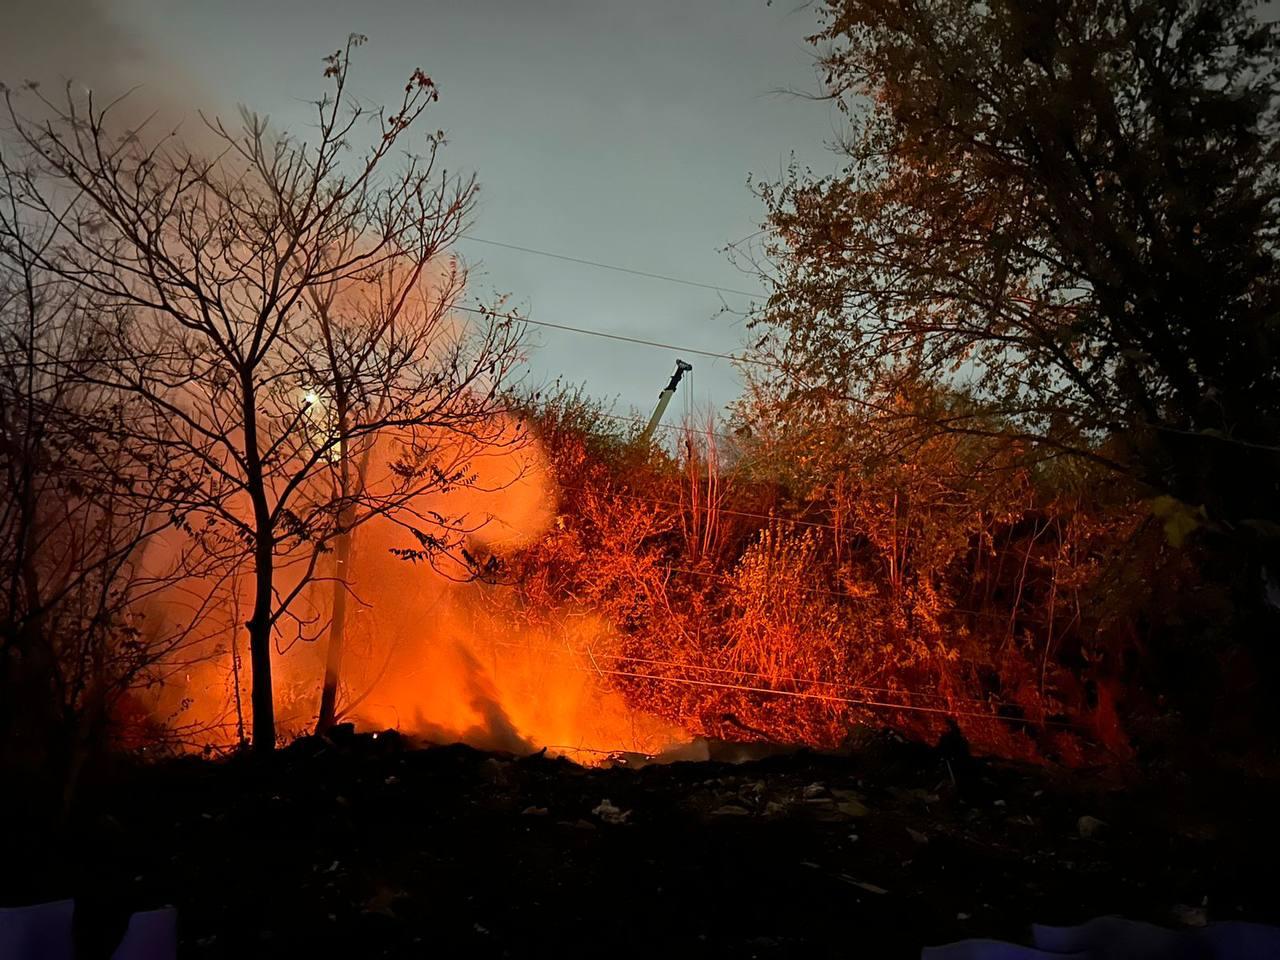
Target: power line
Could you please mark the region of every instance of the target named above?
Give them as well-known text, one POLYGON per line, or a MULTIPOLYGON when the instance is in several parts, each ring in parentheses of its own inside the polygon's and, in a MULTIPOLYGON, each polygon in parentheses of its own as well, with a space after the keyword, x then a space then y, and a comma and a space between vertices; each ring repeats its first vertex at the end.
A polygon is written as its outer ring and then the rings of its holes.
MULTIPOLYGON (((523 323, 591 336, 717 359, 724 359, 740 363, 757 365, 788 373, 788 368, 778 362, 749 356, 723 353, 590 329, 528 318, 512 312, 502 312, 476 306, 454 304, 452 308, 491 318, 504 319, 512 322, 523 323)), ((899 412, 878 403, 846 394, 841 399, 874 411, 900 417, 899 412)))
POLYGON ((975 718, 999 721, 1015 720, 1040 725, 1083 729, 1081 725, 1066 721, 1044 720, 1032 721, 1021 718, 1006 718, 994 713, 970 711, 958 711, 943 707, 895 704, 886 702, 796 691, 779 690, 748 685, 680 677, 669 677, 625 671, 599 669, 600 674, 695 686, 702 686, 793 698, 839 703, 850 705, 909 712, 940 714, 953 717, 975 718))
MULTIPOLYGON (((583 673, 639 679, 690 686, 697 686, 798 699, 837 703, 880 709, 947 715, 953 717, 973 718, 1000 721, 1015 721, 1047 726, 1086 729, 1079 723, 1046 719, 1038 720, 1004 717, 992 712, 955 710, 950 708, 916 704, 896 704, 885 701, 789 690, 712 680, 701 680, 688 677, 666 676, 627 670, 609 669, 593 664, 590 668, 570 665, 570 669, 583 673)), ((1018 705, 994 703, 996 707, 1018 705)), ((606 659, 631 659, 605 656, 606 659)))
POLYGON ((555 253, 530 247, 482 238, 472 235, 461 238, 474 242, 602 269, 704 289, 750 297, 760 297, 765 294, 758 292, 754 293, 718 285, 606 263, 578 257, 555 253))
POLYGON ((767 361, 755 358, 706 350, 585 328, 528 318, 514 313, 505 313, 467 305, 457 304, 454 308, 487 317, 497 318, 591 336, 676 351, 688 354, 745 363, 752 363, 781 369, 780 365, 767 361))
MULTIPOLYGON (((879 687, 849 682, 770 674, 738 668, 718 667, 695 663, 615 654, 598 653, 587 644, 585 653, 590 657, 632 663, 640 663, 657 666, 667 666, 735 676, 814 686, 824 686, 867 693, 874 693, 912 697, 931 697, 959 703, 988 705, 994 707, 1017 707, 1015 703, 975 697, 955 697, 939 691, 919 690, 891 687, 879 687)), ((491 640, 481 642, 488 646, 501 646, 533 651, 572 654, 573 650, 558 646, 508 641, 491 640)))

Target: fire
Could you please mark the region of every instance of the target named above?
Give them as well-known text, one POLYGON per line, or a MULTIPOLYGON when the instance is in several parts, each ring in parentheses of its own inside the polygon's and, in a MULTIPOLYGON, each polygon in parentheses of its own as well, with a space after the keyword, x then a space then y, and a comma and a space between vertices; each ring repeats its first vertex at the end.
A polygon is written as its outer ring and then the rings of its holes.
MULTIPOLYGON (((392 728, 437 743, 463 742, 479 748, 528 753, 543 749, 589 762, 616 751, 653 754, 690 739, 686 731, 631 707, 592 660, 589 651, 608 640, 610 624, 586 610, 566 609, 529 619, 522 611, 515 586, 499 575, 478 579, 454 559, 434 565, 401 559, 391 551, 406 544, 403 529, 392 519, 375 518, 358 528, 350 571, 343 576, 351 588, 339 705, 340 717, 364 729, 392 728)), ((470 531, 465 548, 471 556, 508 553, 541 538, 554 523, 558 492, 537 440, 494 444, 470 457, 468 483, 422 497, 409 508, 415 513, 461 518, 470 531)), ((184 735, 190 745, 234 746, 248 726, 249 679, 243 624, 247 584, 226 586, 221 607, 210 618, 198 657, 151 692, 151 711, 184 735)), ((299 597, 299 638, 279 638, 274 668, 276 709, 282 736, 306 734, 314 724, 324 664, 324 644, 333 571, 326 572, 299 597)), ((193 599, 170 596, 155 604, 149 616, 177 615, 193 599)), ((502 433, 507 441, 524 428, 511 422, 502 433)))
MULTIPOLYGON (((689 459, 684 477, 661 454, 639 461, 632 446, 591 450, 580 427, 541 418, 536 439, 515 419, 497 424, 478 444, 461 451, 467 480, 418 498, 407 509, 421 517, 455 518, 466 534, 453 558, 405 560, 405 530, 395 518, 377 517, 360 526, 343 580, 349 590, 337 714, 365 731, 393 728, 428 741, 523 753, 544 749, 590 763, 614 753, 705 757, 709 738, 834 749, 867 724, 889 723, 916 737, 935 739, 951 719, 978 750, 1029 759, 1051 754, 1073 764, 1085 751, 1071 708, 1086 722, 1115 720, 1102 699, 1091 713, 1079 707, 1084 695, 1065 687, 1061 706, 1039 685, 1048 662, 1034 663, 1010 644, 998 666, 1001 703, 959 662, 959 644, 999 643, 990 623, 950 609, 945 594, 919 584, 900 594, 876 588, 882 569, 871 563, 843 568, 843 580, 826 586, 814 579, 840 556, 828 550, 829 524, 775 522, 739 487, 735 506, 724 506, 716 461, 689 459), (1019 729, 997 711, 1025 721, 1019 729)), ((202 603, 211 607, 199 650, 150 690, 149 712, 190 746, 234 747, 248 731, 250 673, 243 625, 248 605, 248 575, 205 591, 191 586, 156 603, 152 616, 179 616, 202 603)), ((273 688, 279 734, 286 739, 315 729, 337 570, 329 559, 291 607, 293 619, 277 630, 273 688)), ((867 555, 894 545, 894 516, 870 489, 856 502, 867 555)), ((278 591, 289 591, 299 563, 282 563, 278 591)), ((386 476, 386 449, 368 476, 386 476)), ((1107 749, 1122 751, 1122 737, 1113 731, 1107 749)), ((938 549, 961 550, 951 538, 938 549)))

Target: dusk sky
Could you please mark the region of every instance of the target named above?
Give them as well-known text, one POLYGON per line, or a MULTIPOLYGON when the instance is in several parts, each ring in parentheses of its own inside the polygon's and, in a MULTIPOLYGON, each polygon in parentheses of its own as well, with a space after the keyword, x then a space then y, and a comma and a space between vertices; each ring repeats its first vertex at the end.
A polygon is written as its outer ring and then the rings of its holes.
MULTIPOLYGON (((825 147, 838 123, 831 105, 786 92, 813 92, 818 84, 805 35, 814 31, 814 11, 791 0, 770 5, 763 0, 558 0, 554 2, 399 0, 379 3, 121 0, 94 5, 85 0, 19 0, 8 16, 20 29, 0 30, 0 72, 5 80, 74 78, 107 93, 142 84, 134 96, 202 106, 232 117, 238 102, 270 115, 275 126, 299 130, 310 118, 307 102, 323 90, 321 58, 354 31, 370 38, 355 60, 354 89, 369 101, 391 101, 417 65, 437 80, 443 96, 424 124, 448 131, 447 165, 479 174, 482 191, 474 236, 750 292, 759 286, 729 263, 721 249, 756 232, 763 209, 747 187, 747 175, 775 180, 792 156, 820 170, 833 165, 825 147)), ((473 297, 506 291, 531 318, 723 352, 738 350, 747 333, 711 290, 631 276, 471 241, 458 247, 474 270, 473 297)), ((529 376, 538 383, 560 376, 647 414, 678 353, 539 328, 529 376)), ((719 409, 738 393, 738 377, 728 361, 694 357, 693 398, 699 409, 719 409)), ((726 292, 723 303, 740 312, 749 298, 726 292)))

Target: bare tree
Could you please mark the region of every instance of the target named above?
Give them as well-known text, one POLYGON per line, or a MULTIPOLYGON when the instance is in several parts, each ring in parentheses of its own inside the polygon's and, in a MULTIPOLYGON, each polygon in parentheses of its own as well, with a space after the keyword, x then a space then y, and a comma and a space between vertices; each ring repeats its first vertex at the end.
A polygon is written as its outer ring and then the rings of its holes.
POLYGON ((0 745, 7 771, 26 769, 69 799, 83 764, 103 743, 116 707, 131 688, 156 677, 189 652, 192 629, 206 613, 201 604, 168 623, 144 623, 141 610, 148 599, 183 578, 210 575, 203 553, 191 542, 162 555, 146 555, 151 538, 175 525, 169 504, 188 482, 124 439, 123 423, 147 418, 147 410, 125 394, 95 385, 81 374, 96 374, 99 324, 113 315, 110 306, 41 267, 38 261, 57 231, 50 220, 26 215, 19 206, 18 181, 0 173, 0 448, 4 482, 0 494, 0 745))
POLYGON ((438 338, 442 323, 415 324, 422 336, 408 336, 407 311, 419 308, 427 270, 465 223, 475 197, 475 180, 452 175, 436 162, 443 134, 433 133, 393 171, 394 153, 409 143, 409 132, 438 97, 433 80, 416 69, 393 110, 357 104, 346 87, 351 53, 365 38, 354 36, 325 62, 331 90, 316 103, 317 123, 311 143, 272 133, 265 121, 245 111, 243 129, 233 133, 217 120, 207 124, 223 151, 211 158, 195 154, 170 135, 145 144, 142 131, 111 132, 111 107, 37 97, 49 118, 33 121, 9 98, 10 117, 27 155, 11 168, 22 181, 22 205, 57 220, 57 242, 39 255, 43 266, 115 306, 117 320, 101 329, 105 357, 92 382, 137 398, 167 429, 131 429, 130 442, 186 465, 194 482, 172 504, 191 529, 218 531, 228 560, 238 551, 254 572, 249 621, 253 746, 271 752, 276 740, 271 674, 273 642, 289 623, 292 640, 311 639, 311 623, 293 607, 331 543, 369 516, 395 514, 427 552, 447 542, 445 518, 415 516, 410 504, 425 490, 452 482, 430 441, 455 424, 481 424, 497 409, 496 388, 518 358, 520 329, 510 321, 491 316, 438 338), (408 444, 377 484, 343 484, 342 467, 373 438, 394 432, 408 444), (331 308, 348 289, 375 290, 378 309, 337 316, 331 308), (344 406, 339 417, 317 412, 340 397, 344 406))
MULTIPOLYGON (((319 505, 331 511, 334 570, 324 678, 316 730, 323 733, 335 722, 357 527, 373 516, 384 516, 408 528, 416 544, 409 556, 454 552, 476 525, 470 518, 425 512, 414 503, 426 494, 475 485, 470 463, 477 452, 511 448, 523 441, 498 414, 496 394, 517 356, 514 328, 501 328, 479 354, 492 368, 478 371, 472 353, 476 345, 451 308, 466 286, 466 272, 455 258, 448 257, 430 277, 421 276, 422 264, 410 265, 411 276, 401 275, 398 263, 368 275, 360 284, 333 285, 310 292, 308 306, 319 334, 318 344, 298 361, 312 382, 325 384, 324 394, 311 393, 318 431, 330 439, 329 486, 319 505), (379 430, 356 431, 355 424, 382 424, 379 430)), ((334 251, 340 257, 360 240, 353 232, 334 251)), ((460 230, 464 220, 460 215, 441 222, 442 230, 460 230)))

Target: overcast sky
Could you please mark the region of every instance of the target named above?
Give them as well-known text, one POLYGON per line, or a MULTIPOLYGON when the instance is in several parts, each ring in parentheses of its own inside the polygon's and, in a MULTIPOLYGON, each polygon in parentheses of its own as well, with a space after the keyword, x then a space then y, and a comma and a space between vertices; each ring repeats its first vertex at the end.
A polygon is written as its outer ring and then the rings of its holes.
MULTIPOLYGON (((321 58, 354 31, 370 37, 354 63, 354 86, 361 97, 394 100, 414 66, 435 78, 443 96, 425 123, 448 131, 447 165, 477 172, 483 187, 474 236, 744 290, 757 289, 753 279, 730 266, 721 248, 757 231, 763 208, 746 187, 748 174, 775 179, 794 153, 802 163, 829 170, 833 162, 825 147, 837 122, 829 105, 783 92, 817 89, 811 50, 802 39, 815 28, 814 14, 792 0, 555 0, 389 0, 357 3, 320 0, 101 0, 0 0, 0 80, 74 78, 110 93, 141 83, 140 96, 232 113, 239 102, 271 116, 274 125, 297 129, 308 120, 306 101, 323 90, 321 58)), ((736 351, 747 335, 713 291, 635 277, 465 241, 459 248, 476 271, 475 293, 506 292, 533 318, 718 351, 736 351)), ((583 381, 590 392, 648 412, 678 353, 542 329, 531 363, 531 379, 583 381)), ((694 357, 693 396, 701 407, 720 408, 737 394, 737 376, 728 362, 694 357)), ((725 294, 727 304, 741 310, 747 298, 725 294)))

